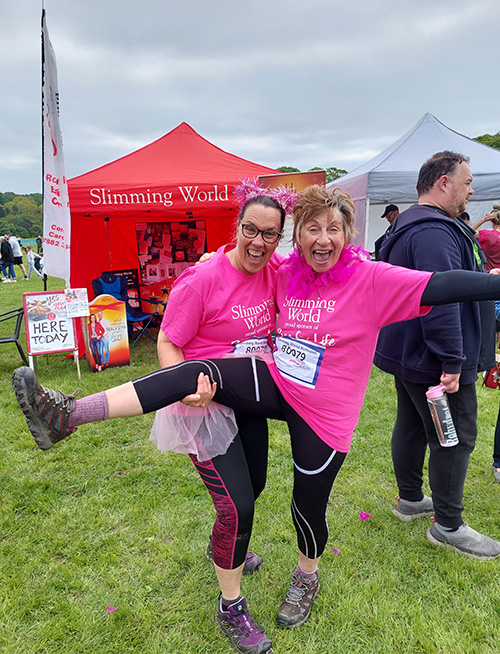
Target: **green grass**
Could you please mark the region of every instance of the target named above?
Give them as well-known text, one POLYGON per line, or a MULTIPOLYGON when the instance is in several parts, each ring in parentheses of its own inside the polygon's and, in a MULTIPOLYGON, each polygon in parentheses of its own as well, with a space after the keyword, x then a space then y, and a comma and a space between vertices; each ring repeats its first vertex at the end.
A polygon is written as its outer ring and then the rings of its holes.
MULTIPOLYGON (((214 613, 218 592, 213 569, 204 554, 213 519, 212 504, 187 456, 158 453, 148 439, 153 416, 82 426, 74 436, 44 454, 35 447, 10 387, 10 374, 21 362, 14 344, 0 348, 0 412, 2 423, 0 449, 0 651, 6 654, 94 654, 163 653, 224 654, 232 651, 228 641, 215 627, 214 613), (108 606, 117 607, 107 615, 108 606)), ((268 486, 258 502, 252 548, 265 558, 265 566, 255 577, 245 578, 242 586, 252 612, 272 639, 275 653, 335 654, 374 653, 419 653, 466 654, 498 651, 497 638, 500 605, 499 562, 479 562, 427 543, 425 532, 430 523, 426 518, 404 524, 391 513, 397 491, 391 467, 390 439, 396 404, 391 378, 374 369, 352 449, 335 485, 329 508, 330 539, 321 564, 321 589, 308 624, 290 632, 276 627, 275 617, 297 559, 295 536, 289 513, 291 485, 291 461, 286 428, 282 423, 272 422, 268 486), (359 510, 374 516, 361 522, 359 510)), ((496 391, 479 388, 479 436, 466 484, 464 517, 474 527, 500 540, 499 510, 500 486, 494 482, 491 468, 492 440, 500 396, 496 391)), ((132 351, 131 366, 92 375, 82 359, 82 380, 78 383, 75 364, 60 354, 38 357, 38 374, 42 383, 69 391, 80 385, 84 395, 144 374, 156 366, 155 350, 142 341, 132 351)), ((1 311, 20 306, 22 292, 41 289, 40 279, 0 286, 1 311)), ((51 288, 61 288, 60 281, 51 279, 51 288)))

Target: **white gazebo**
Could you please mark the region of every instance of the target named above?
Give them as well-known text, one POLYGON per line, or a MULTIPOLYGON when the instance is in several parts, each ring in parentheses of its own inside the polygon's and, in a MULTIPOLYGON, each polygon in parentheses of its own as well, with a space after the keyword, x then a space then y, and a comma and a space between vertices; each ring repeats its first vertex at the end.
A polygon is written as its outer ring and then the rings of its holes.
POLYGON ((348 174, 332 182, 328 186, 338 187, 351 195, 356 207, 356 228, 358 232, 354 242, 372 252, 374 241, 387 229, 388 223, 381 216, 386 204, 396 204, 401 211, 417 201, 416 184, 419 170, 424 161, 437 152, 447 150, 458 152, 470 157, 470 165, 474 180, 472 185, 475 192, 469 201, 468 211, 473 222, 482 216, 491 209, 492 202, 500 201, 500 150, 492 148, 456 132, 446 126, 427 112, 413 128, 377 156, 348 174))

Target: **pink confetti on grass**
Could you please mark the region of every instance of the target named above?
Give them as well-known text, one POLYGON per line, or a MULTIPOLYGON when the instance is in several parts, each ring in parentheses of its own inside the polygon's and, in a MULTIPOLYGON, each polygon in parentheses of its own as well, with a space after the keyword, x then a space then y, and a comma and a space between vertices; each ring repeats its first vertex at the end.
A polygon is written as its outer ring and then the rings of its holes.
POLYGON ((362 511, 360 511, 360 517, 362 521, 364 521, 368 519, 369 517, 373 517, 373 514, 369 514, 362 511))
POLYGON ((112 612, 113 611, 117 610, 117 607, 112 607, 114 606, 109 605, 106 612, 106 615, 112 612))
POLYGON ((338 556, 339 555, 339 551, 338 549, 332 548, 332 552, 336 555, 338 556))
POLYGON ((121 474, 128 475, 128 472, 126 470, 122 469, 120 470, 115 472, 114 475, 115 476, 116 476, 121 474))

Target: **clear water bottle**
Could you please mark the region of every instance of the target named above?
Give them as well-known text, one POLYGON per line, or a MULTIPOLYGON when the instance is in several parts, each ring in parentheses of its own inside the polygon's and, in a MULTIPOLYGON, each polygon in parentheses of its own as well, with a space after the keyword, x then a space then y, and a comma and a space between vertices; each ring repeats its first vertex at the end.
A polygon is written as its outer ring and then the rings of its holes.
POLYGON ((444 447, 450 447, 454 446, 458 443, 458 439, 452 418, 446 394, 444 391, 444 385, 441 384, 437 386, 430 387, 426 393, 427 400, 440 445, 444 447))

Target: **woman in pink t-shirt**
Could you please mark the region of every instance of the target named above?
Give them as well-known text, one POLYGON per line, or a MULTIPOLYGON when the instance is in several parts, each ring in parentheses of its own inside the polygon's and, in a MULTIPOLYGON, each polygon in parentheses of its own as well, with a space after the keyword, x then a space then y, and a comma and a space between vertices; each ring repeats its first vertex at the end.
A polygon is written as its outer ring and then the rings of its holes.
MULTIPOLYGON (((278 272, 277 299, 279 314, 273 360, 254 359, 186 361, 102 393, 77 400, 40 386, 29 367, 14 372, 13 384, 19 402, 35 440, 44 449, 66 437, 79 425, 92 420, 137 415, 155 410, 180 399, 198 386, 198 396, 214 397, 216 401, 244 412, 287 421, 290 432, 294 469, 294 485, 291 510, 297 533, 299 561, 278 614, 278 623, 286 627, 300 626, 308 619, 313 601, 319 590, 317 566, 327 540, 326 508, 333 483, 345 459, 363 402, 378 334, 382 326, 423 315, 434 304, 500 297, 500 277, 460 271, 433 273, 411 270, 368 260, 362 251, 349 245, 354 227, 354 205, 347 194, 314 185, 302 192, 294 210, 294 241, 297 249, 278 272), (45 414, 56 406, 64 407, 48 425, 45 414), (87 415, 91 407, 94 418, 87 415)), ((255 652, 270 651, 256 646, 255 652)))
POLYGON ((484 218, 475 223, 472 227, 476 232, 476 236, 480 244, 484 251, 487 260, 485 266, 487 271, 500 267, 500 204, 494 204, 492 211, 486 214, 484 218), (491 221, 492 229, 479 230, 479 226, 491 221))

